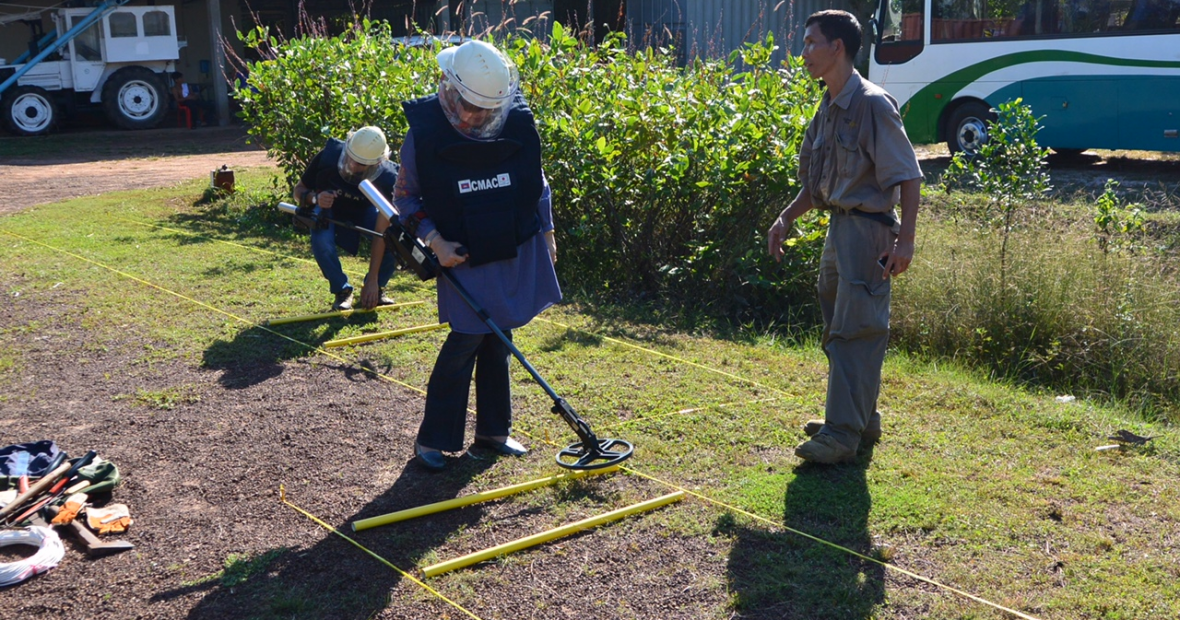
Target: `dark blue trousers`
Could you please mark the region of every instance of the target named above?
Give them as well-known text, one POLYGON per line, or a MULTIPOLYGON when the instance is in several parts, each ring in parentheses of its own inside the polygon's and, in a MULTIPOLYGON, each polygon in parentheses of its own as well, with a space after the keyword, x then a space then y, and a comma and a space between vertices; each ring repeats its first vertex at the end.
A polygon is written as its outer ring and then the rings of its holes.
MULTIPOLYGON (((471 379, 474 371, 476 391, 476 436, 486 437, 511 435, 511 403, 509 365, 510 349, 494 334, 464 334, 452 331, 441 348, 428 383, 424 417, 417 436, 418 443, 423 446, 450 452, 461 451, 464 446, 464 436, 471 379)), ((511 340, 511 330, 504 330, 505 335, 511 340)))

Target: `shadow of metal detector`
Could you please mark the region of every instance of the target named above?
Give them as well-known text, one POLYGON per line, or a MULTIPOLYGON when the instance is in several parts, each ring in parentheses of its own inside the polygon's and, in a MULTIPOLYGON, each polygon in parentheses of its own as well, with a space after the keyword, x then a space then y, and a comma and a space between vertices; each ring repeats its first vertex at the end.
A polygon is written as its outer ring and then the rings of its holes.
MULTIPOLYGON (((611 438, 599 439, 588 425, 574 410, 540 375, 519 350, 446 268, 439 264, 433 252, 413 234, 402 227, 396 210, 374 185, 367 180, 360 183, 360 190, 391 223, 383 234, 334 220, 325 220, 376 237, 384 237, 387 247, 392 248, 401 261, 423 281, 440 277, 453 287, 470 307, 510 351, 554 402, 551 411, 564 419, 580 440, 559 451, 555 458, 557 465, 570 470, 593 470, 617 465, 632 456, 634 448, 631 443, 621 439, 611 438)), ((279 209, 303 220, 305 225, 316 226, 316 217, 310 209, 300 209, 288 203, 280 203, 279 209)))

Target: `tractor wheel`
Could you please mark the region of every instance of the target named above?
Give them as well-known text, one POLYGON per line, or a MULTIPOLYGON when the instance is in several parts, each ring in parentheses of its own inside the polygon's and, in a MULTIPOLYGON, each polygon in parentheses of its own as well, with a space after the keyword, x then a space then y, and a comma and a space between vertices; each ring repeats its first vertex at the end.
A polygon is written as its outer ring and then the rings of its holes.
POLYGON ((56 102, 46 89, 34 86, 18 86, 5 93, 2 101, 3 119, 7 127, 15 134, 29 136, 48 134, 57 123, 59 117, 56 102))
POLYGON ((995 121, 996 117, 990 110, 986 104, 976 101, 971 101, 961 105, 954 110, 948 121, 946 134, 948 147, 952 155, 959 152, 964 152, 970 155, 976 155, 988 138, 987 124, 995 121))
POLYGON ((146 129, 156 126, 162 119, 168 108, 168 96, 163 82, 157 74, 145 67, 127 67, 117 71, 108 78, 102 89, 101 96, 105 112, 112 122, 125 129, 146 129))

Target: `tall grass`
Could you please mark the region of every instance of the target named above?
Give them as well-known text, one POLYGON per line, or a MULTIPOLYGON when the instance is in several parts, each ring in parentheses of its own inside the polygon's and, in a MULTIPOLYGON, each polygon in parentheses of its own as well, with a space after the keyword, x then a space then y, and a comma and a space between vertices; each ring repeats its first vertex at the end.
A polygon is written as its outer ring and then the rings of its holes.
POLYGON ((954 359, 989 369, 994 376, 1125 401, 1149 416, 1180 421, 1180 282, 1176 257, 1152 252, 1104 253, 1099 245, 1087 203, 1064 204, 1045 201, 1027 205, 1015 213, 1016 221, 1008 242, 1006 272, 1001 272, 998 239, 960 215, 970 196, 956 194, 936 200, 924 213, 922 244, 911 272, 895 281, 892 329, 895 346, 929 355, 954 359))

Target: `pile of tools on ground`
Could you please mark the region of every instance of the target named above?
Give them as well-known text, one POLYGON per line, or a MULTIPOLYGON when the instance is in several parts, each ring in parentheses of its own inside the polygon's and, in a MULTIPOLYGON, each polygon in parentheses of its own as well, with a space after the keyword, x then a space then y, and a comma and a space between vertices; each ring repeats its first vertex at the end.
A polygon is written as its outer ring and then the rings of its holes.
POLYGON ((59 526, 71 533, 91 557, 130 549, 134 546, 124 540, 105 541, 98 536, 125 532, 132 522, 127 505, 109 502, 111 492, 121 480, 117 467, 91 450, 81 457, 72 459, 50 439, 0 448, 0 546, 21 545, 36 547, 37 551, 32 556, 13 562, 0 562, 0 587, 15 584, 56 567, 64 557, 65 550, 54 526, 59 526))

